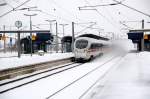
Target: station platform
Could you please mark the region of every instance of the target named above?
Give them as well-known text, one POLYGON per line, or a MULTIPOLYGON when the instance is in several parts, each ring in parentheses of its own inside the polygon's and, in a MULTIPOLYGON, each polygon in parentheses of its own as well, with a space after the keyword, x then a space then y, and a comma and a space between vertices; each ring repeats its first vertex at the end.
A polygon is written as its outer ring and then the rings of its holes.
POLYGON ((23 66, 36 64, 44 62, 59 60, 61 59, 73 57, 74 56, 73 53, 46 53, 42 56, 41 56, 37 54, 33 54, 32 56, 29 54, 22 54, 20 58, 17 57, 17 53, 0 53, 1 56, 0 61, 1 65, 0 67, 0 71, 7 69, 12 69, 17 67, 21 67, 23 66))
POLYGON ((102 89, 99 89, 94 96, 90 97, 92 99, 149 99, 150 97, 150 59, 150 52, 142 52, 140 53, 128 53, 123 60, 113 72, 110 76, 105 82, 102 89))

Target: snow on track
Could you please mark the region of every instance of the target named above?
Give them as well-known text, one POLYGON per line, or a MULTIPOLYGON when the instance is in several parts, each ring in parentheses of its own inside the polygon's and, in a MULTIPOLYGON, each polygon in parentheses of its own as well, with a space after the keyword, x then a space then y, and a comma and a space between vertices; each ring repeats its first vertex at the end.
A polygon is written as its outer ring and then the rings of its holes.
MULTIPOLYGON (((114 56, 109 55, 110 57, 103 55, 105 56, 100 57, 89 63, 83 64, 82 66, 75 68, 72 69, 58 74, 44 79, 38 81, 21 87, 7 92, 0 95, 0 98, 5 99, 42 99, 48 98, 47 97, 61 89, 68 84, 84 75, 88 72, 97 67, 103 64, 111 58, 114 56)), ((63 91, 55 96, 53 96, 57 98, 53 98, 52 96, 52 99, 60 99, 60 97, 62 97, 61 99, 77 99, 78 96, 79 98, 81 94, 96 80, 98 76, 95 75, 103 75, 113 64, 113 62, 106 66, 104 66, 98 71, 96 71, 93 75, 93 73, 85 78, 84 79, 83 81, 81 78, 81 82, 73 84, 71 87, 67 88, 63 91)), ((116 61, 119 59, 117 58, 118 59, 114 61, 116 61)))

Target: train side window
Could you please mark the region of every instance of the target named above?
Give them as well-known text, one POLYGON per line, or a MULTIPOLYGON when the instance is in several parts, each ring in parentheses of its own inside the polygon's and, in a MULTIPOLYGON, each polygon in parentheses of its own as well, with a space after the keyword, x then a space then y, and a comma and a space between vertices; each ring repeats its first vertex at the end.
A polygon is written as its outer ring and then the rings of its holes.
POLYGON ((90 49, 93 49, 102 47, 102 44, 97 43, 93 43, 92 45, 91 43, 90 49))
POLYGON ((93 49, 94 48, 94 44, 91 44, 90 49, 93 49))
POLYGON ((102 47, 104 45, 100 44, 99 43, 99 47, 102 47))
POLYGON ((97 45, 94 43, 92 44, 91 45, 90 49, 95 49, 97 45))

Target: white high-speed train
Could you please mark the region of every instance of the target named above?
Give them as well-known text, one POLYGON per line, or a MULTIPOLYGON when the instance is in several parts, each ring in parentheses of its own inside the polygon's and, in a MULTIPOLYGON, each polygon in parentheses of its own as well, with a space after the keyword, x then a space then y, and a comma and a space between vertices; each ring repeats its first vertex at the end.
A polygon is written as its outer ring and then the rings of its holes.
POLYGON ((103 47, 106 47, 104 46, 110 45, 109 39, 102 37, 92 34, 84 34, 76 38, 74 45, 74 51, 75 57, 75 61, 82 61, 84 60, 89 61, 95 57, 103 53, 103 47))

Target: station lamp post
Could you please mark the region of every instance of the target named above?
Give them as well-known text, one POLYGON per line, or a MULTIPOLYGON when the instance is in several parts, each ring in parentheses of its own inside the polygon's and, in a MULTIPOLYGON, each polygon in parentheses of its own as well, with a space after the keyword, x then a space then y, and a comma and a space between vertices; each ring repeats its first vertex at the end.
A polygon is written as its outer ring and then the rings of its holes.
MULTIPOLYGON (((62 38, 63 38, 65 34, 64 27, 68 25, 69 24, 58 24, 62 26, 63 30, 63 34, 62 38)), ((62 54, 64 51, 64 47, 62 43, 62 54)))
POLYGON ((70 24, 58 24, 62 26, 63 30, 63 38, 65 34, 64 27, 70 24))
MULTIPOLYGON (((48 22, 49 22, 50 29, 50 33, 54 32, 52 30, 52 22, 56 22, 56 20, 44 20, 48 22)), ((51 53, 52 51, 52 44, 50 47, 51 53)))
POLYGON ((48 22, 49 22, 50 27, 50 31, 52 34, 52 22, 56 22, 56 20, 44 20, 48 22))
MULTIPOLYGON (((32 16, 36 16, 38 14, 24 14, 25 16, 29 16, 30 18, 30 30, 32 30, 32 19, 31 21, 32 16)), ((32 55, 32 32, 30 33, 31 43, 30 41, 31 45, 30 43, 31 50, 30 48, 31 52, 31 57, 32 55)))

